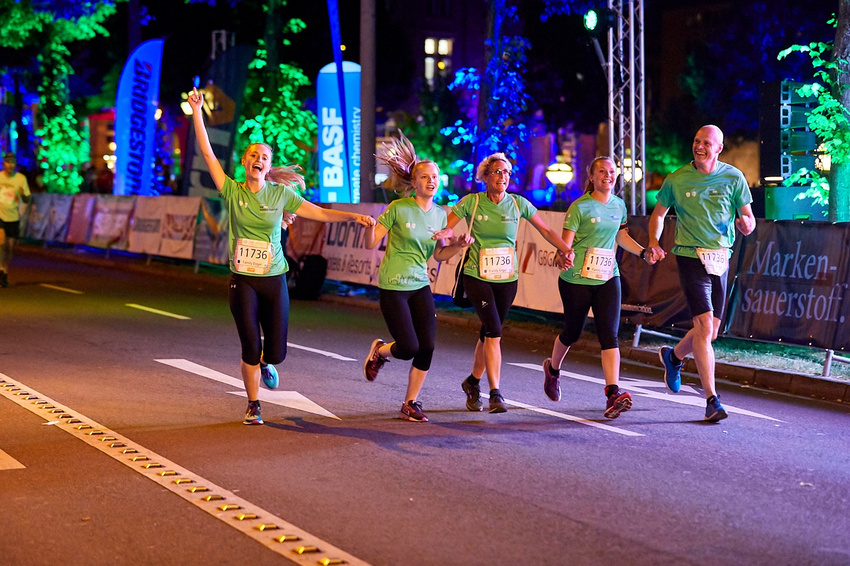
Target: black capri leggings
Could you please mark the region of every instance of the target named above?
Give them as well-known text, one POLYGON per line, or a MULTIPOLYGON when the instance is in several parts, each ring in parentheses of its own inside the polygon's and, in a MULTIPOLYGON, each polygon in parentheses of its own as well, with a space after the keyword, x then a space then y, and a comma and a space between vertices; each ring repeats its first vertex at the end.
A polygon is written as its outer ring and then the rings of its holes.
POLYGON ((580 337, 585 325, 589 309, 593 309, 597 337, 603 351, 619 347, 618 335, 621 307, 621 286, 619 277, 613 277, 601 285, 584 285, 569 283, 559 278, 558 283, 559 291, 564 310, 564 319, 562 331, 559 336, 561 343, 568 347, 575 343, 580 337))
POLYGON ((264 362, 268 364, 279 364, 285 359, 287 352, 287 345, 289 306, 289 298, 285 275, 262 277, 231 273, 229 292, 230 309, 236 323, 242 351, 241 358, 247 365, 256 365, 260 363, 261 353, 264 362), (259 335, 262 328, 263 340, 259 335))
POLYGON ((494 282, 486 281, 464 274, 464 286, 466 293, 477 313, 482 325, 480 332, 480 339, 483 343, 484 338, 497 338, 502 336, 502 326, 517 294, 518 284, 517 280, 510 282, 494 282))
POLYGON ((380 308, 394 342, 391 348, 392 357, 403 360, 412 360, 412 367, 422 371, 429 371, 432 360, 437 326, 435 307, 430 285, 414 291, 400 291, 379 289, 380 308))

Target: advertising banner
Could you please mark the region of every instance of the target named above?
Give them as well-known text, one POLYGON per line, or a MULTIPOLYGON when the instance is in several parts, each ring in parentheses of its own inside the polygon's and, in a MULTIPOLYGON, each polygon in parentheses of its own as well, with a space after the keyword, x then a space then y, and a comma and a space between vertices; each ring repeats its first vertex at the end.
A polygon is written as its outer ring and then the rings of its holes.
POLYGON ((24 227, 24 220, 26 221, 23 233, 27 238, 41 240, 46 240, 45 235, 48 225, 48 214, 51 207, 53 194, 49 193, 33 193, 28 204, 26 215, 21 215, 22 230, 24 227))
POLYGON ((137 197, 135 211, 133 216, 129 239, 128 251, 135 253, 157 254, 160 248, 162 219, 165 209, 165 197, 137 197))
POLYGON ((229 261, 228 253, 229 215, 227 210, 220 198, 201 198, 199 205, 200 210, 195 228, 195 240, 193 258, 198 261, 214 264, 227 265, 229 261))
POLYGON ((176 258, 189 259, 193 258, 193 248, 196 220, 198 216, 201 201, 201 197, 160 196, 165 202, 164 212, 162 217, 159 255, 176 258))
MULTIPOLYGON (((377 285, 377 267, 384 252, 377 249, 383 247, 383 243, 372 250, 365 248, 364 239, 365 227, 352 220, 347 222, 327 223, 323 256, 328 259, 327 274, 328 279, 364 284, 377 285)), ((348 205, 343 204, 332 207, 336 210, 366 214, 376 218, 383 209, 384 204, 354 205, 348 205)))
POLYGON ((753 235, 741 239, 739 257, 733 256, 732 262, 737 268, 737 276, 732 282, 730 307, 727 314, 728 334, 758 340, 776 341, 839 350, 850 348, 850 336, 845 321, 850 315, 850 304, 847 300, 850 281, 850 228, 845 224, 835 224, 760 220, 753 235))
POLYGON ((92 194, 77 193, 73 196, 66 241, 67 243, 78 244, 86 244, 88 241, 94 209, 98 195, 92 194))
MULTIPOLYGON (((233 175, 233 159, 234 145, 247 77, 248 65, 254 57, 255 49, 245 46, 235 46, 227 49, 214 60, 207 74, 203 78, 199 90, 204 96, 204 107, 206 128, 213 150, 227 175, 233 175)), ((190 196, 215 198, 218 194, 205 162, 198 149, 193 127, 191 121, 183 164, 184 169, 183 190, 190 196)))
POLYGON ((91 225, 91 232, 87 243, 91 246, 121 250, 126 250, 128 245, 130 221, 133 211, 136 197, 130 196, 97 195, 91 225))
POLYGON ((345 60, 342 64, 345 108, 342 107, 336 63, 330 63, 320 70, 317 80, 318 156, 319 202, 334 203, 360 203, 360 123, 361 119, 360 102, 360 66, 345 60))
POLYGON ((127 60, 120 78, 116 99, 115 138, 117 146, 115 152, 116 157, 114 187, 114 195, 154 195, 153 178, 156 120, 155 116, 158 106, 163 40, 157 39, 147 41, 138 46, 127 60))
MULTIPOLYGON (((519 278, 515 304, 534 309, 551 312, 562 312, 562 305, 558 288, 558 279, 561 269, 555 265, 556 250, 526 219, 520 222, 517 238, 517 254, 519 278)), ((556 232, 560 234, 564 222, 565 212, 538 211, 538 214, 545 223, 556 232)))
POLYGON ((68 220, 73 200, 73 195, 47 193, 33 193, 28 209, 25 237, 40 240, 58 242, 64 242, 67 236, 68 220))

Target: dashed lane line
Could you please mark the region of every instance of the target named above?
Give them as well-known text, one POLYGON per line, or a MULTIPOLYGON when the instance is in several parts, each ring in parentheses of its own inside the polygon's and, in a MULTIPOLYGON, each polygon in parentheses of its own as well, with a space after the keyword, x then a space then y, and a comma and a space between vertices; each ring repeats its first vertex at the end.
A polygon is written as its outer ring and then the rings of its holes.
POLYGON ((253 539, 277 554, 299 565, 318 565, 342 564, 358 566, 369 566, 366 562, 295 526, 225 489, 211 482, 75 411, 0 373, 0 394, 25 409, 45 419, 46 423, 66 432, 175 494, 203 511, 253 539))
MULTIPOLYGON (((679 394, 659 393, 651 389, 659 387, 657 383, 644 380, 621 377, 620 384, 634 395, 698 407, 705 407, 705 399, 700 392, 688 386, 683 386, 679 394), (680 395, 684 392, 693 392, 695 395, 680 395)), ((723 405, 727 412, 777 422, 785 422, 776 418, 730 405, 724 401, 723 405)), ((604 379, 562 370, 560 372, 561 377, 567 377, 578 380, 601 384, 606 384, 604 379)), ((515 366, 542 372, 542 365, 522 363, 510 363, 515 366)))
POLYGON ((190 320, 190 317, 185 316, 149 307, 142 305, 131 303, 129 303, 124 306, 160 315, 173 318, 181 320, 190 320))
POLYGON ((41 283, 40 286, 44 288, 50 289, 67 293, 72 294, 76 294, 80 295, 85 293, 84 292, 77 290, 45 283, 41 283))

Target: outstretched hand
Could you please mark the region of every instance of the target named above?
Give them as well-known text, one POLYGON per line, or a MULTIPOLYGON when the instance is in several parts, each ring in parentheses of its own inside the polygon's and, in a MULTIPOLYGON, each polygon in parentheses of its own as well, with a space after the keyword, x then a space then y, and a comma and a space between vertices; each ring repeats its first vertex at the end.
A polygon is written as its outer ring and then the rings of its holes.
POLYGON ((372 217, 367 215, 355 214, 354 216, 354 220, 361 225, 368 227, 375 226, 376 220, 372 217))
POLYGON ((188 97, 188 101, 194 113, 199 113, 202 108, 204 100, 204 96, 196 89, 198 88, 193 88, 192 94, 191 92, 188 97))

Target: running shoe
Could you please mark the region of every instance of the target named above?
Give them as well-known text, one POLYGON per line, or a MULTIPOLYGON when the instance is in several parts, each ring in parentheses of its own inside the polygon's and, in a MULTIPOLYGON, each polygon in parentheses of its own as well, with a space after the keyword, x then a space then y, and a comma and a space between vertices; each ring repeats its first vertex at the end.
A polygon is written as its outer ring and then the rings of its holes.
POLYGON ((274 365, 268 364, 260 364, 262 382, 270 389, 276 389, 279 384, 279 378, 278 373, 274 365))
POLYGON ((684 361, 681 361, 677 364, 673 363, 672 358, 674 348, 667 346, 662 346, 659 351, 659 358, 664 368, 664 379, 667 389, 673 393, 679 393, 681 386, 681 370, 684 365, 684 361))
POLYGON ((363 366, 363 373, 366 379, 371 382, 375 380, 380 370, 388 360, 380 355, 378 352, 379 348, 385 344, 384 340, 375 339, 372 344, 368 355, 363 366))
POLYGON ((253 403, 249 401, 245 417, 242 424, 251 425, 263 425, 264 423, 261 414, 260 405, 258 401, 253 403))
POLYGON ((422 411, 422 403, 418 401, 408 401, 407 403, 403 404, 399 412, 399 419, 406 420, 413 422, 428 422, 428 418, 422 411))
POLYGON ((604 414, 605 418, 613 419, 617 418, 621 413, 629 410, 632 406, 632 398, 629 393, 618 388, 612 395, 608 397, 604 414))
POLYGON ((469 411, 481 411, 483 408, 483 403, 480 398, 480 384, 478 380, 474 384, 470 382, 470 378, 469 377, 462 382, 462 388, 467 397, 466 406, 469 411))
POLYGON ((507 411, 507 406, 503 397, 499 389, 494 389, 490 391, 489 398, 489 413, 503 413, 507 411))
POLYGON ((718 396, 714 395, 707 399, 706 405, 705 420, 711 422, 718 422, 728 417, 728 415, 725 409, 720 402, 718 396))
POLYGON ((551 358, 546 358, 543 363, 544 379, 543 389, 546 395, 553 401, 560 401, 561 395, 559 371, 551 369, 551 358))

